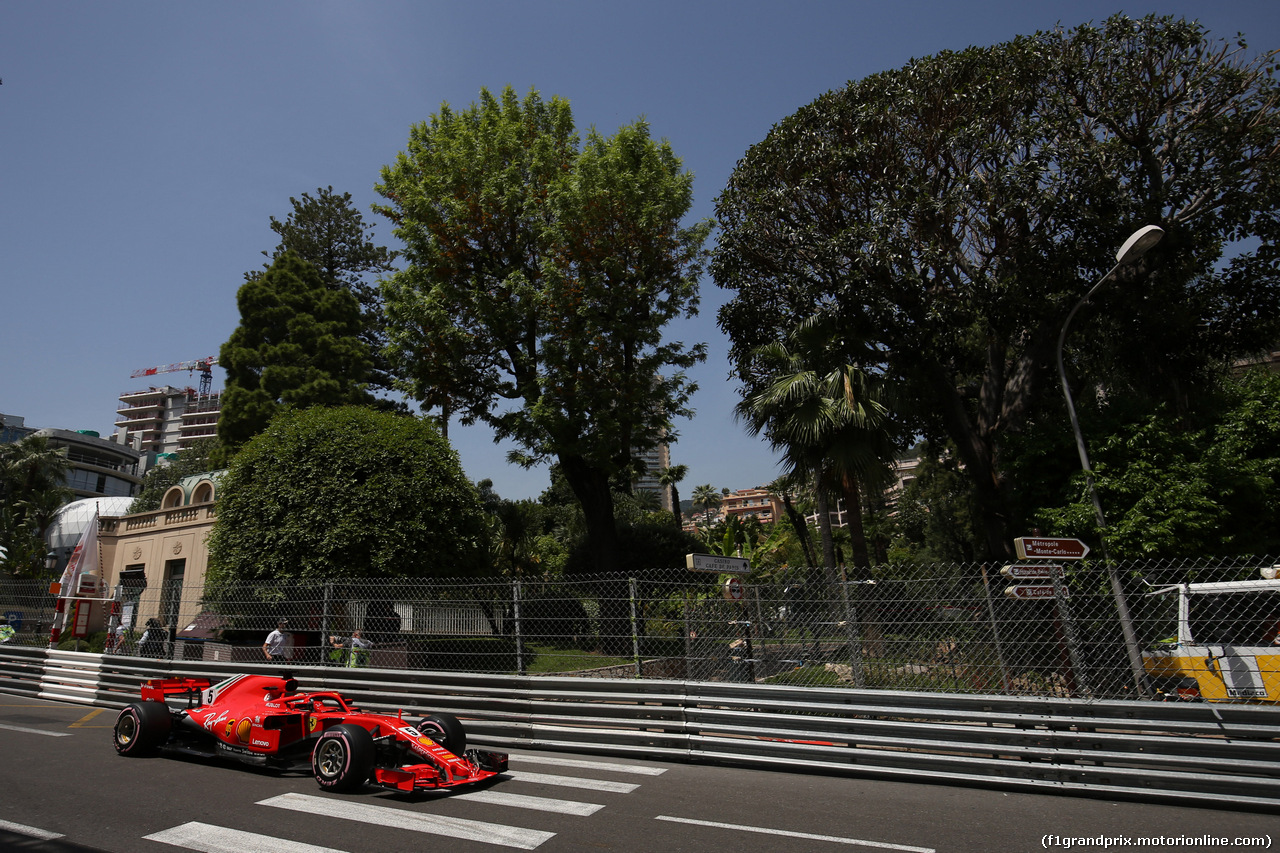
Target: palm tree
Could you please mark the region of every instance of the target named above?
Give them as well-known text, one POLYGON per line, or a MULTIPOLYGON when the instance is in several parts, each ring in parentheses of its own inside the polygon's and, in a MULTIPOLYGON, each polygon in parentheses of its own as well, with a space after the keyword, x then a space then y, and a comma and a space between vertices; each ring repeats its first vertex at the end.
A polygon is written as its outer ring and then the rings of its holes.
POLYGON ((697 487, 693 490, 692 501, 695 507, 701 506, 703 510, 704 523, 708 521, 708 516, 710 508, 714 506, 719 506, 722 502, 722 495, 710 484, 705 484, 697 487))
POLYGON ((688 472, 688 466, 682 464, 668 467, 661 470, 658 478, 659 484, 669 489, 672 508, 677 528, 682 528, 682 514, 677 484, 684 479, 688 472))
POLYGON ((736 416, 746 421, 752 434, 765 433, 774 449, 782 449, 789 473, 813 479, 826 568, 833 574, 836 561, 830 529, 827 494, 837 489, 845 500, 855 566, 871 565, 862 524, 860 481, 878 477, 895 451, 887 411, 871 376, 844 357, 849 348, 827 318, 820 315, 801 323, 788 337, 788 341, 770 344, 755 350, 757 363, 766 372, 767 380, 736 407, 736 416))
POLYGON ((44 554, 43 539, 59 508, 72 497, 72 493, 65 485, 65 477, 70 468, 70 462, 62 451, 49 447, 47 437, 32 435, 16 443, 0 446, 0 504, 5 508, 0 517, 0 547, 6 551, 5 562, 14 573, 41 570, 44 554))

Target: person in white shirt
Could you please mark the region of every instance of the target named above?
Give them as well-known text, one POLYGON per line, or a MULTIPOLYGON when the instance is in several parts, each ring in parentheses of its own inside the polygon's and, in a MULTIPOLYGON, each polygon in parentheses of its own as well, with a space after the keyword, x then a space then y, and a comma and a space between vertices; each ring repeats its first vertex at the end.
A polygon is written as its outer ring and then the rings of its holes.
POLYGON ((286 660, 285 656, 287 640, 284 630, 288 620, 280 619, 275 630, 268 635, 262 647, 264 655, 267 659, 276 662, 282 662, 286 660))

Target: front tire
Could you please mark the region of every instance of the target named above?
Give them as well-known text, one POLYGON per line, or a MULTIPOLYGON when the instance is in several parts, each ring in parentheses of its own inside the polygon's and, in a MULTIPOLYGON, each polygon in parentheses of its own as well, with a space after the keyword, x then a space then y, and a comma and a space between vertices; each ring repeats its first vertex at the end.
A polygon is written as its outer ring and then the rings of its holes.
POLYGON ((364 785, 370 779, 375 763, 375 748, 371 734, 361 726, 350 724, 339 724, 325 731, 317 741, 312 753, 312 768, 316 781, 322 789, 338 792, 354 791, 364 785))
POLYGON ((453 754, 461 757, 465 754, 466 746, 466 733, 463 724, 454 716, 447 714, 431 714, 420 719, 415 726, 420 733, 430 738, 453 754))
POLYGON ((114 744, 118 754, 133 757, 151 754, 168 739, 172 726, 172 717, 168 708, 164 703, 149 701, 129 704, 119 712, 113 731, 114 744))

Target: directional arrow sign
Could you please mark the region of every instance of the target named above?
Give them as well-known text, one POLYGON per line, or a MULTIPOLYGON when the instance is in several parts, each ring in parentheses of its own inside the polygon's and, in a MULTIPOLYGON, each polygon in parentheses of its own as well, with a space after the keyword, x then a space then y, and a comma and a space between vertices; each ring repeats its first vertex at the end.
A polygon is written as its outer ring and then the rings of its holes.
POLYGON ((1013 564, 1004 566, 1001 570, 1001 574, 1014 580, 1031 579, 1052 579, 1054 572, 1062 572, 1062 564, 1042 563, 1040 564, 1013 564))
POLYGON ((686 554, 686 565, 689 570, 715 573, 746 574, 750 571, 748 562, 745 558, 728 557, 700 554, 686 554))
MULTIPOLYGON (((1022 600, 1038 600, 1054 598, 1054 588, 1050 585, 1033 585, 1020 584, 1007 587, 1004 591, 1005 595, 1011 598, 1022 600)), ((1063 593, 1065 598, 1070 598, 1069 591, 1064 588, 1063 593)))
POLYGON ((1014 540, 1016 552, 1020 559, 1044 559, 1077 560, 1083 559, 1089 552, 1089 546, 1079 539, 1069 538, 1020 537, 1014 540))

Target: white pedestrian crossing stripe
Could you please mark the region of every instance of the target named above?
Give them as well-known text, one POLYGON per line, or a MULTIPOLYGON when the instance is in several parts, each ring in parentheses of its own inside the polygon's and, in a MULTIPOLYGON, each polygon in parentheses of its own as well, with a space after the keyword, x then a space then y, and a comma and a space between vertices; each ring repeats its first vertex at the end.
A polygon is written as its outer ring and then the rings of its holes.
POLYGON ((513 780, 556 786, 579 788, 614 793, 630 793, 640 786, 636 784, 558 775, 534 773, 530 772, 509 770, 502 775, 513 780))
POLYGON ((532 850, 553 837, 555 833, 451 817, 427 814, 348 800, 340 800, 304 794, 289 793, 261 801, 257 804, 297 811, 314 816, 324 816, 450 837, 456 839, 482 842, 521 849, 532 850))
POLYGON ((666 772, 666 768, 656 767, 645 765, 635 765, 586 760, 567 759, 551 756, 513 753, 509 756, 513 759, 518 759, 521 764, 543 764, 552 765, 564 768, 578 768, 631 774, 636 775, 658 776, 666 772))
MULTIPOLYGON (((261 801, 257 804, 316 816, 328 817, 533 851, 556 833, 489 822, 431 814, 420 811, 353 800, 295 793, 288 793, 261 801)), ((145 837, 150 840, 204 853, 239 853, 250 850, 266 853, 345 853, 331 848, 192 821, 145 837)), ((516 793, 501 787, 480 790, 439 792, 428 801, 437 804, 455 801, 587 817, 606 807, 602 804, 516 793)), ((521 771, 508 771, 501 777, 510 781, 590 790, 605 793, 627 794, 640 786, 632 783, 521 771)), ((538 756, 518 756, 521 763, 554 765, 559 767, 648 776, 660 775, 666 769, 647 766, 538 756)))
POLYGON ((185 824, 145 836, 144 840, 150 840, 203 853, 243 853, 248 850, 257 853, 346 853, 335 848, 306 844, 285 839, 196 822, 190 822, 185 824))
POLYGON ((531 796, 493 790, 486 790, 452 795, 447 799, 536 810, 554 813, 582 816, 588 816, 605 807, 601 804, 589 803, 531 796))

